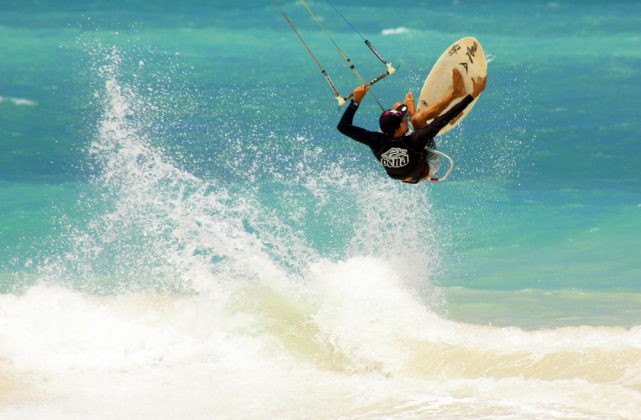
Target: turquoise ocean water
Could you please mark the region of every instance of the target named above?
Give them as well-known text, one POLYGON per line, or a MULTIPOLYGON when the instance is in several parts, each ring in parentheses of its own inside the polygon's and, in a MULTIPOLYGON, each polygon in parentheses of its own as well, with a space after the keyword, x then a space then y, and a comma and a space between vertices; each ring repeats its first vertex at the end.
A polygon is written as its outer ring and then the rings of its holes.
MULTIPOLYGON (((445 184, 402 185, 387 178, 367 148, 340 135, 335 128, 341 114, 325 81, 274 5, 268 1, 107 1, 1 0, 0 13, 0 418, 167 418, 638 418, 641 408, 641 6, 637 1, 561 1, 335 2, 336 6, 399 70, 373 89, 380 101, 390 105, 410 90, 417 94, 432 64, 452 42, 467 35, 479 38, 490 60, 488 89, 462 125, 439 139, 439 148, 455 158, 457 169, 445 184)), ((343 94, 358 84, 334 48, 297 1, 281 3, 343 94)), ((380 74, 385 68, 324 0, 308 3, 366 78, 380 74)), ((380 109, 369 96, 357 114, 356 123, 374 130, 380 109)))

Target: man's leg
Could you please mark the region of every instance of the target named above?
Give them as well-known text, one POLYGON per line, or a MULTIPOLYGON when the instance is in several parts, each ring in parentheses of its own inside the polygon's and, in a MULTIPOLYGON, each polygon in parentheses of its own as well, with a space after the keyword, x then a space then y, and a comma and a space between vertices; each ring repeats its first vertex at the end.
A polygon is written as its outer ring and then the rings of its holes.
POLYGON ((436 103, 425 107, 421 110, 416 112, 412 115, 412 124, 415 130, 418 130, 427 126, 427 121, 435 118, 443 112, 454 99, 465 95, 465 87, 462 75, 458 69, 454 69, 452 72, 452 88, 448 94, 436 103))

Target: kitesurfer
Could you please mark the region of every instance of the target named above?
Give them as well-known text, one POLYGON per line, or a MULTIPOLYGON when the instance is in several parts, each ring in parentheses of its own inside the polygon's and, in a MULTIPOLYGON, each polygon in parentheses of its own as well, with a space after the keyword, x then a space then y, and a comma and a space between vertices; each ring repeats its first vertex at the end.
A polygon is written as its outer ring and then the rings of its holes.
POLYGON ((413 94, 409 91, 403 103, 397 102, 392 108, 385 111, 379 116, 379 125, 382 132, 374 132, 353 125, 353 119, 360 103, 370 88, 365 84, 354 89, 352 99, 337 127, 341 133, 369 147, 391 178, 410 183, 417 183, 423 179, 431 177, 437 172, 440 166, 437 159, 430 159, 430 154, 424 147, 435 148, 434 138, 443 127, 458 116, 486 87, 487 76, 472 81, 473 88, 471 93, 466 95, 463 75, 455 68, 452 75, 453 86, 449 93, 440 101, 417 112, 415 108, 413 94), (462 100, 442 115, 438 116, 453 100, 465 96, 462 100), (410 117, 415 131, 409 135, 408 121, 406 117, 410 117), (426 123, 433 118, 433 122, 426 123))

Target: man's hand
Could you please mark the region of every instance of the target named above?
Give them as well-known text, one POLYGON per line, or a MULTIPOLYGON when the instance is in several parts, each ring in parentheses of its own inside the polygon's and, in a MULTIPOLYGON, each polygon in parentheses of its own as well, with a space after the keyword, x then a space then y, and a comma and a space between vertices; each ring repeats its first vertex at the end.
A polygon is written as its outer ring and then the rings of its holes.
POLYGON ((484 89, 485 91, 487 80, 487 75, 482 78, 476 79, 478 80, 472 79, 473 89, 472 93, 470 94, 475 98, 477 98, 484 89))
POLYGON ((457 69, 453 69, 452 75, 453 89, 453 98, 463 97, 466 94, 464 81, 461 72, 457 69))
POLYGON ((410 117, 413 117, 416 112, 415 102, 414 97, 412 92, 411 91, 406 94, 404 101, 404 104, 407 106, 410 117))
POLYGON ((360 104, 360 103, 366 94, 370 87, 365 85, 361 85, 361 86, 356 87, 353 92, 353 99, 356 104, 360 104))

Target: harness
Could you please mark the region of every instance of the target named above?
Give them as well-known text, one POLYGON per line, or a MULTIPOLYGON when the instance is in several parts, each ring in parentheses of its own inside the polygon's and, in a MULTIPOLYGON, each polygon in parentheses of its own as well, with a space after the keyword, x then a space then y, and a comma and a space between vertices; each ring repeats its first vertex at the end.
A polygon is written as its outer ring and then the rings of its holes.
POLYGON ((414 184, 419 182, 423 178, 429 174, 429 165, 427 161, 428 157, 426 150, 419 152, 408 146, 405 140, 406 135, 396 139, 389 137, 382 148, 375 154, 377 158, 386 170, 389 177, 406 183, 410 183, 414 184), (412 156, 416 166, 409 174, 399 175, 390 172, 389 169, 394 169, 393 162, 402 162, 404 155, 408 160, 407 165, 411 164, 412 156), (391 153, 394 158, 389 157, 390 151, 394 151, 394 149, 404 150, 407 154, 398 156, 398 153, 391 153))

